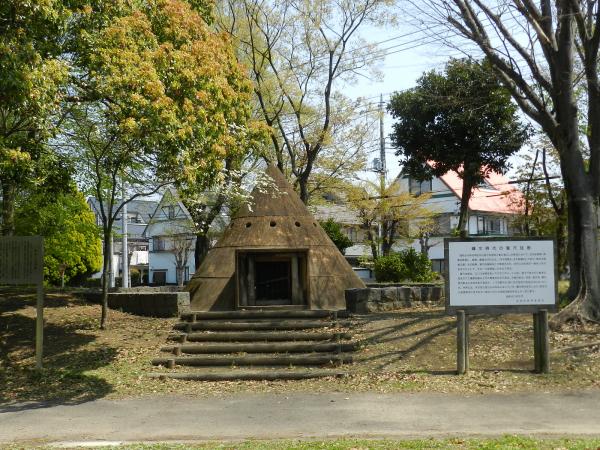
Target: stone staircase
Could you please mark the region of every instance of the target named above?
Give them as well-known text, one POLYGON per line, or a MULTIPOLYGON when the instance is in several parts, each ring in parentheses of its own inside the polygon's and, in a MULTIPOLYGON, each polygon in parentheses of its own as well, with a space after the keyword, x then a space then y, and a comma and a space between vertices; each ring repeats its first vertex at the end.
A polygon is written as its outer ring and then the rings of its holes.
POLYGON ((287 380, 348 375, 345 366, 352 363, 352 353, 359 347, 349 332, 352 323, 346 311, 327 311, 270 309, 203 312, 191 312, 181 315, 181 321, 175 325, 174 332, 168 337, 172 344, 160 349, 164 356, 155 359, 151 362, 162 369, 150 376, 190 380, 214 381, 237 380, 287 380))

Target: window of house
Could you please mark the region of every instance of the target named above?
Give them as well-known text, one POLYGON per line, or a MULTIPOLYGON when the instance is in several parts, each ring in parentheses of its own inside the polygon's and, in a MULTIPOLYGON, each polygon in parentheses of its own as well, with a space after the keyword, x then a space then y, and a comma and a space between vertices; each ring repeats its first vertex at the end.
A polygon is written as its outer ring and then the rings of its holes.
POLYGON ((411 177, 409 180, 409 192, 414 195, 420 195, 424 193, 431 192, 432 190, 432 180, 428 180, 420 181, 416 179, 411 177))
POLYGON ((433 271, 438 273, 443 274, 445 270, 445 263, 444 259, 431 259, 432 267, 433 271))
POLYGON ((506 230, 504 224, 504 218, 481 216, 477 216, 477 233, 481 235, 495 235, 506 234, 506 230))
POLYGON ((173 205, 169 205, 168 208, 168 218, 171 219, 175 218, 175 206, 173 205))
POLYGON ((166 249, 165 240, 164 238, 160 237, 153 237, 153 251, 163 251, 166 249))
POLYGON ((502 232, 502 219, 496 218, 489 218, 486 222, 486 232, 489 234, 501 234, 502 232))
POLYGON ((354 243, 358 241, 357 230, 353 227, 347 227, 345 231, 348 238, 354 243))

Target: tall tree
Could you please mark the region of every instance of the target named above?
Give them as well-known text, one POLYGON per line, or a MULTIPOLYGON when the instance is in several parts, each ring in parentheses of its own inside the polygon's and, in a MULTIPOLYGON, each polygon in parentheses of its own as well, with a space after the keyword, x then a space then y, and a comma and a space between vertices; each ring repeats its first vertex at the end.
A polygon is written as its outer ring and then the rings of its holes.
POLYGON ((47 160, 52 158, 50 150, 45 144, 51 135, 55 133, 61 100, 65 94, 68 71, 67 65, 60 57, 65 30, 70 11, 66 6, 69 2, 54 0, 42 2, 26 2, 18 0, 7 0, 0 3, 0 188, 2 199, 2 234, 9 235, 14 232, 14 214, 19 192, 44 178, 47 160))
POLYGON ((558 153, 568 201, 571 284, 578 293, 577 298, 553 319, 555 326, 567 320, 600 320, 600 269, 598 259, 598 199, 600 195, 600 86, 598 69, 600 40, 600 2, 592 0, 511 0, 492 8, 481 0, 434 0, 430 5, 429 16, 447 24, 462 37, 474 43, 487 57, 497 74, 521 108, 546 134, 558 153))
POLYGON ((359 35, 364 27, 380 22, 385 15, 387 0, 346 0, 340 1, 322 0, 315 2, 256 0, 223 0, 220 4, 220 26, 234 36, 240 57, 251 69, 258 113, 269 127, 272 150, 264 157, 276 163, 281 171, 293 177, 301 198, 306 204, 314 191, 326 189, 340 179, 364 165, 366 149, 372 147, 373 129, 367 105, 360 101, 350 101, 341 91, 343 87, 354 82, 357 76, 372 71, 379 52, 359 35))
POLYGON ((509 91, 500 84, 488 63, 462 59, 448 61, 444 74, 432 71, 425 74, 419 79, 415 88, 393 95, 387 108, 397 121, 393 125, 392 142, 407 173, 421 180, 439 177, 450 171, 456 172, 463 181, 458 229, 465 238, 468 233, 468 205, 474 188, 485 180, 486 176, 493 171, 503 173, 508 169, 508 158, 521 148, 527 138, 527 127, 519 121, 516 105, 512 103, 509 91))
MULTIPOLYGON (((113 225, 124 204, 140 196, 153 193, 168 182, 187 183, 207 187, 216 179, 228 155, 242 150, 237 144, 239 129, 244 127, 249 114, 248 102, 251 86, 237 61, 227 38, 211 30, 204 17, 185 0, 156 0, 136 6, 125 1, 91 6, 78 17, 83 31, 73 44, 75 50, 74 97, 81 100, 80 106, 72 108, 70 119, 70 131, 61 136, 60 145, 73 150, 80 167, 81 181, 100 202, 104 242, 104 274, 108 273, 110 253, 108 247, 113 225)), ((104 276, 101 327, 106 327, 108 279, 104 276)))

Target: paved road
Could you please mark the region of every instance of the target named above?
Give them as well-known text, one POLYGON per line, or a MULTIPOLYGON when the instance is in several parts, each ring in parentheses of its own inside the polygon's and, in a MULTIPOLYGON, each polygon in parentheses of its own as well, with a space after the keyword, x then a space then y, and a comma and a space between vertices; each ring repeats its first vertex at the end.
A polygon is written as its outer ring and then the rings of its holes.
POLYGON ((600 436, 600 391, 558 394, 482 395, 463 396, 439 394, 293 394, 287 395, 261 394, 241 394, 218 398, 161 397, 120 400, 98 400, 75 405, 34 405, 0 406, 0 443, 37 440, 52 442, 117 441, 146 441, 287 438, 370 437, 401 438, 519 434, 534 435, 577 435, 600 436))

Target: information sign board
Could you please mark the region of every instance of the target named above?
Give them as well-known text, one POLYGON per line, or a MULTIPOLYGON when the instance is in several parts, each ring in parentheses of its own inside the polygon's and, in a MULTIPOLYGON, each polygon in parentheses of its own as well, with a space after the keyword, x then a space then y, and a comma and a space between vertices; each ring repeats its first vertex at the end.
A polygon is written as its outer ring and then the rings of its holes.
POLYGON ((43 238, 39 236, 15 237, 0 237, 0 284, 22 285, 27 284, 38 284, 43 282, 43 238))
POLYGON ((37 369, 42 369, 43 341, 43 302, 44 298, 43 277, 44 240, 41 236, 9 236, 0 238, 0 284, 17 285, 37 285, 36 318, 36 365, 37 369))
POLYGON ((511 312, 532 313, 542 310, 555 311, 557 304, 557 281, 555 265, 555 241, 545 238, 472 238, 470 239, 445 239, 446 285, 446 310, 450 315, 461 309, 468 313, 498 313, 511 312))

